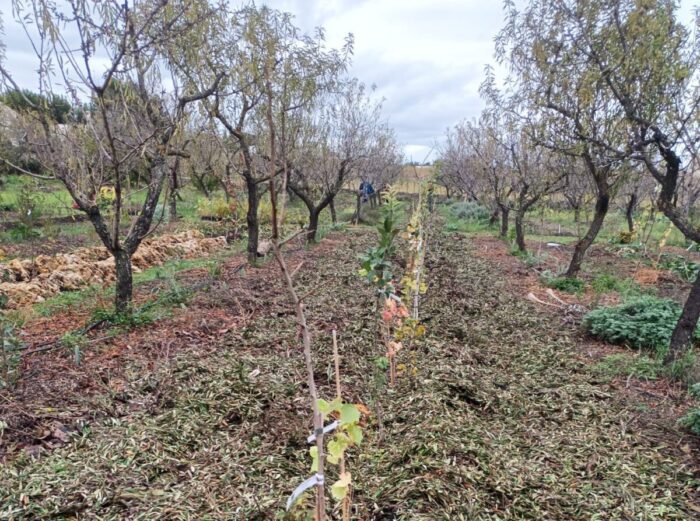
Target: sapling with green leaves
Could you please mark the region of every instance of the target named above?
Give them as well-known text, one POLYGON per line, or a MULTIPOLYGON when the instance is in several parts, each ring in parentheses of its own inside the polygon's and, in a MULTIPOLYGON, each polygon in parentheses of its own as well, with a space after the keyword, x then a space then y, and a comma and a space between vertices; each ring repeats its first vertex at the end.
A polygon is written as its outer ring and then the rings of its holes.
POLYGON ((377 288, 377 305, 382 297, 387 297, 394 293, 392 263, 391 258, 396 251, 395 240, 400 231, 398 220, 401 205, 397 198, 395 190, 390 186, 383 195, 384 204, 380 211, 381 218, 378 228, 379 235, 377 245, 369 249, 361 258, 361 268, 359 273, 377 288))

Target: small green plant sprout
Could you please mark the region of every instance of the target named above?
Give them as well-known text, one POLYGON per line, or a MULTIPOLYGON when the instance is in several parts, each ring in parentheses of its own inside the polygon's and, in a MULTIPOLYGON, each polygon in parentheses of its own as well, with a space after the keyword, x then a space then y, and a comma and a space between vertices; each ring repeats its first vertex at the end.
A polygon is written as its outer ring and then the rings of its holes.
MULTIPOLYGON (((325 457, 325 461, 330 464, 339 466, 338 480, 331 485, 331 495, 338 501, 342 501, 342 521, 350 521, 350 499, 349 494, 352 478, 345 465, 345 452, 347 448, 359 445, 363 439, 363 433, 360 425, 361 413, 361 406, 343 403, 340 379, 340 358, 338 352, 337 334, 333 329, 333 347, 335 371, 336 397, 332 402, 321 399, 316 400, 316 407, 322 417, 324 427, 321 432, 313 432, 306 441, 310 444, 318 443, 317 434, 329 440, 325 457), (326 421, 333 416, 335 420, 326 426, 326 421)), ((287 504, 288 511, 305 491, 312 487, 324 484, 324 476, 319 473, 319 462, 318 445, 314 445, 309 451, 312 461, 311 470, 315 474, 298 486, 289 498, 287 504)))
POLYGON ((60 342, 63 347, 73 352, 73 356, 75 365, 80 365, 83 357, 83 349, 87 343, 87 339, 82 334, 75 332, 69 332, 62 335, 60 342))

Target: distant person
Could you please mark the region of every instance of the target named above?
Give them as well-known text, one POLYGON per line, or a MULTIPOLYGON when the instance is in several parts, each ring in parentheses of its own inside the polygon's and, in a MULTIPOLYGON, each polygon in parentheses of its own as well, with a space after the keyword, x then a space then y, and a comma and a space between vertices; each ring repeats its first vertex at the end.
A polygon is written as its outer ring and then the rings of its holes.
POLYGON ((362 181, 360 185, 359 192, 360 190, 361 199, 363 203, 368 201, 376 193, 371 183, 367 181, 362 181))

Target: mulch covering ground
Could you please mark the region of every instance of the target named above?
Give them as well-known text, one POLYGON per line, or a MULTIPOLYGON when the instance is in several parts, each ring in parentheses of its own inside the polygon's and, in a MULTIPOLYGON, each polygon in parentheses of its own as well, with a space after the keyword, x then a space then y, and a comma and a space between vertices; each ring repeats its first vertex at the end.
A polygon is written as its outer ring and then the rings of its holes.
MULTIPOLYGON (((353 518, 369 520, 638 519, 697 519, 697 444, 671 422, 662 429, 648 424, 659 419, 638 409, 637 398, 596 375, 582 355, 581 337, 572 325, 526 300, 512 273, 504 272, 493 258, 477 255, 472 239, 435 231, 426 263, 428 290, 420 310, 429 334, 400 353, 398 386, 389 390, 374 360, 384 352, 375 340, 372 290, 358 277, 358 255, 375 240, 366 229, 329 237, 313 250, 296 249, 288 255, 292 268, 304 261, 297 278, 302 292, 310 291, 307 308, 315 342, 316 379, 323 397, 334 396, 330 331, 339 330, 345 400, 363 404, 371 413, 364 419, 365 439, 361 447, 349 449, 348 468, 354 477, 353 518)), ((221 277, 171 318, 110 341, 87 355, 86 365, 71 369, 68 354, 48 354, 75 385, 40 393, 43 380, 52 377, 46 364, 35 365, 15 392, 2 391, 0 406, 27 414, 24 434, 5 430, 2 442, 15 444, 0 472, 0 519, 163 519, 262 520, 282 518, 286 497, 311 472, 306 439, 310 431, 310 415, 297 327, 275 264, 240 271, 240 258, 225 264, 221 277)), ((301 519, 307 497, 294 514, 301 519)))

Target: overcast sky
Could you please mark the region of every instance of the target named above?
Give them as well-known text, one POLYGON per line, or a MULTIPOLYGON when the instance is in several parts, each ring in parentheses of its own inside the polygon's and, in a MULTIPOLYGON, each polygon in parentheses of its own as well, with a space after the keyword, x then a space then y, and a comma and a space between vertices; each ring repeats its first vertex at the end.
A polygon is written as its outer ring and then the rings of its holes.
MULTIPOLYGON (((306 31, 312 31, 314 27, 324 26, 329 45, 340 47, 348 33, 354 33, 355 51, 351 73, 368 85, 377 85, 377 95, 385 99, 384 110, 404 148, 407 158, 422 162, 447 128, 464 119, 478 116, 482 106, 478 93, 485 65, 493 62, 493 39, 503 23, 502 0, 258 0, 272 7, 293 13, 299 26, 306 31)), ((6 63, 22 87, 35 88, 36 78, 20 27, 9 20, 10 0, 0 0, 0 10, 4 11, 6 63)), ((681 0, 683 17, 690 22, 692 6, 697 4, 697 0, 681 0)))
POLYGON ((485 65, 493 61, 493 39, 502 24, 502 0, 265 0, 266 5, 294 13, 301 28, 309 30, 315 26, 324 26, 329 44, 340 45, 348 32, 355 36, 355 53, 351 73, 367 84, 376 86, 378 95, 385 99, 384 110, 404 147, 407 159, 422 161, 447 127, 465 118, 478 115, 482 105, 478 93, 485 65))

